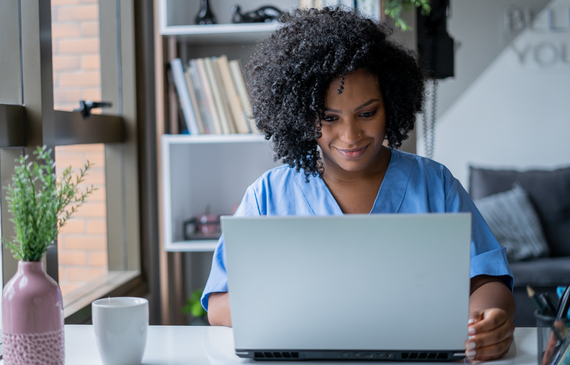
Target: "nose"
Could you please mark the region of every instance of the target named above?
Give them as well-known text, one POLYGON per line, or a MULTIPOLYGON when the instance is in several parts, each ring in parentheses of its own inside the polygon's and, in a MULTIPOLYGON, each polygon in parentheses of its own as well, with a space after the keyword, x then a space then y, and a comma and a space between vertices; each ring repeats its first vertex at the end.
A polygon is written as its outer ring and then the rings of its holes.
POLYGON ((356 144, 362 137, 361 130, 357 122, 349 120, 341 126, 341 130, 339 132, 339 138, 344 142, 350 145, 356 144))

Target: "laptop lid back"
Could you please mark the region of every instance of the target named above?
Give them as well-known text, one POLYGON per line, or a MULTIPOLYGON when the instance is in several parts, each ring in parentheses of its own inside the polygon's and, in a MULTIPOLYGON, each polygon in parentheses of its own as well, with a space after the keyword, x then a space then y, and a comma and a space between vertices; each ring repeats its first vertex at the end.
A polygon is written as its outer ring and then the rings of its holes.
POLYGON ((471 223, 471 215, 467 213, 453 214, 388 214, 303 217, 294 216, 222 217, 222 227, 224 231, 230 304, 236 351, 273 350, 463 350, 467 336, 471 223))

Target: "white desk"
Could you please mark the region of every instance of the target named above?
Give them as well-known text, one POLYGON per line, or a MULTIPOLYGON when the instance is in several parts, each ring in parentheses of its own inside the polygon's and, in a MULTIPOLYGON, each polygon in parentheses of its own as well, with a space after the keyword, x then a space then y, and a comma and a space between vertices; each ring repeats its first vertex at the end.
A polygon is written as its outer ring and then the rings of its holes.
MULTIPOLYGON (((324 365, 328 364, 322 361, 314 362, 287 362, 283 361, 263 362, 241 359, 235 355, 233 345, 233 333, 230 328, 220 327, 169 326, 150 326, 146 349, 142 364, 149 365, 169 364, 174 365, 190 364, 203 365, 226 365, 247 363, 252 364, 271 364, 276 365, 285 364, 306 365, 311 364, 324 365)), ((95 340, 93 329, 91 325, 65 325, 66 354, 66 365, 82 365, 101 364, 95 340)), ((510 351, 502 360, 484 364, 517 365, 537 365, 537 345, 535 328, 516 328, 515 333, 515 342, 510 351)), ((338 362, 334 365, 363 365, 371 363, 367 361, 357 362, 338 362)), ((457 362, 439 364, 457 364, 457 362)), ((375 362, 381 364, 386 362, 375 362)))

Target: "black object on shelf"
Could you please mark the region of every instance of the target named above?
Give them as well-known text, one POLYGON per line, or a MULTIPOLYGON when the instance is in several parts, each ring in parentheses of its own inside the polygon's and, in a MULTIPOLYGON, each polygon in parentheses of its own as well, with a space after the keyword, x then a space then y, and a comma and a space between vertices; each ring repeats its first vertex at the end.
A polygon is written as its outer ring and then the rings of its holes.
POLYGON ((241 12, 241 8, 239 5, 235 5, 232 9, 232 23, 254 23, 269 22, 274 21, 279 19, 282 14, 281 10, 274 6, 263 6, 251 11, 243 13, 241 12))
POLYGON ((211 9, 211 7, 209 3, 209 0, 201 0, 201 8, 195 19, 196 24, 200 25, 213 24, 217 24, 217 22, 216 18, 211 9))

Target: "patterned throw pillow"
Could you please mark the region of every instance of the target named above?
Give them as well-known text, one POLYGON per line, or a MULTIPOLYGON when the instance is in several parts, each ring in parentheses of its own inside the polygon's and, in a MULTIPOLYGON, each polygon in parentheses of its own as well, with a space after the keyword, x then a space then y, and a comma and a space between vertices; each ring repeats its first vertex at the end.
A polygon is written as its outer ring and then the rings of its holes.
POLYGON ((549 248, 544 237, 539 218, 528 197, 524 189, 516 183, 511 190, 486 197, 474 201, 479 210, 496 238, 501 245, 506 248, 509 261, 513 262, 538 257, 547 256, 549 252, 549 248))

